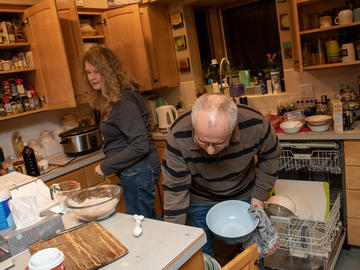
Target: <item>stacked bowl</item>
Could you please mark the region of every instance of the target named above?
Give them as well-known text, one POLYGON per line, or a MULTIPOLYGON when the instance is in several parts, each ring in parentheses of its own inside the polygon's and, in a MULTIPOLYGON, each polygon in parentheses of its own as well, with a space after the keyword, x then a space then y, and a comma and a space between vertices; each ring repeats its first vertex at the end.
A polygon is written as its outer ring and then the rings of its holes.
POLYGON ((305 119, 311 131, 316 132, 321 132, 328 131, 331 124, 331 119, 333 118, 329 115, 312 115, 314 116, 306 117, 305 119))

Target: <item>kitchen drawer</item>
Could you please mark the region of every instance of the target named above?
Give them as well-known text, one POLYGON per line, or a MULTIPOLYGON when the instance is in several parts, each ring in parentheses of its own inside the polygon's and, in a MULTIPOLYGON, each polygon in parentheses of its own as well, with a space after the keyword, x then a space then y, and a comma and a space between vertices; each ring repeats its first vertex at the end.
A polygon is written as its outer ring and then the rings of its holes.
POLYGON ((346 185, 346 189, 356 189, 360 190, 360 166, 345 166, 345 171, 346 185))
POLYGON ((360 218, 360 190, 348 190, 347 188, 346 193, 346 199, 347 213, 347 217, 354 218, 360 218))
POLYGON ((359 235, 360 227, 360 217, 359 219, 353 218, 347 218, 347 227, 348 243, 349 245, 353 245, 360 246, 360 233, 359 235))
POLYGON ((345 165, 360 165, 360 141, 345 141, 344 144, 345 161, 345 165))
POLYGON ((45 182, 46 186, 50 186, 55 183, 58 183, 66 181, 76 181, 80 183, 82 189, 87 187, 87 184, 86 179, 84 174, 83 169, 80 168, 80 169, 73 171, 63 175, 51 180, 45 182))

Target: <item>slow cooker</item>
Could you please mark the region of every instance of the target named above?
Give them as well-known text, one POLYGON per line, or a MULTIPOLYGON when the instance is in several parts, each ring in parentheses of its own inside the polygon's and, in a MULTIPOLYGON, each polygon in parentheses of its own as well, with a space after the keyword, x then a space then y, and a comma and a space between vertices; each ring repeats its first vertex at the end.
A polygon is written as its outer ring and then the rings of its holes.
POLYGON ((63 132, 58 135, 61 139, 60 145, 61 143, 64 149, 64 153, 69 156, 78 156, 90 153, 98 150, 102 148, 103 143, 101 134, 97 126, 88 126, 86 127, 77 127, 63 132))

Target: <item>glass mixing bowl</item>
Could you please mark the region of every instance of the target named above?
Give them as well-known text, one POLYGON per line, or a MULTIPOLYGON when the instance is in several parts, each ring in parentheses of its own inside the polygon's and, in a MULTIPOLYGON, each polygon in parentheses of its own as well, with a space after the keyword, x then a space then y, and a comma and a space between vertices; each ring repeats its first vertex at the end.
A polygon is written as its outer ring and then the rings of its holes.
POLYGON ((81 190, 73 193, 71 196, 67 197, 64 203, 65 207, 70 210, 80 219, 86 221, 102 220, 108 217, 115 212, 120 200, 120 196, 122 193, 122 188, 117 185, 101 185, 103 186, 98 186, 81 190))

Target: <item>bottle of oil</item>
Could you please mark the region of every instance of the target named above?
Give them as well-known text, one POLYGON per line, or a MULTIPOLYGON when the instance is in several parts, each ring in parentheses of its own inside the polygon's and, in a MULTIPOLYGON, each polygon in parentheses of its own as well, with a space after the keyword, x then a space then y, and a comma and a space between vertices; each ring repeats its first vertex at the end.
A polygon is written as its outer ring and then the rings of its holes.
POLYGON ((39 176, 40 174, 40 172, 37 163, 34 151, 31 147, 29 147, 27 143, 24 143, 24 148, 22 152, 23 157, 25 164, 26 171, 28 175, 33 176, 39 176))

